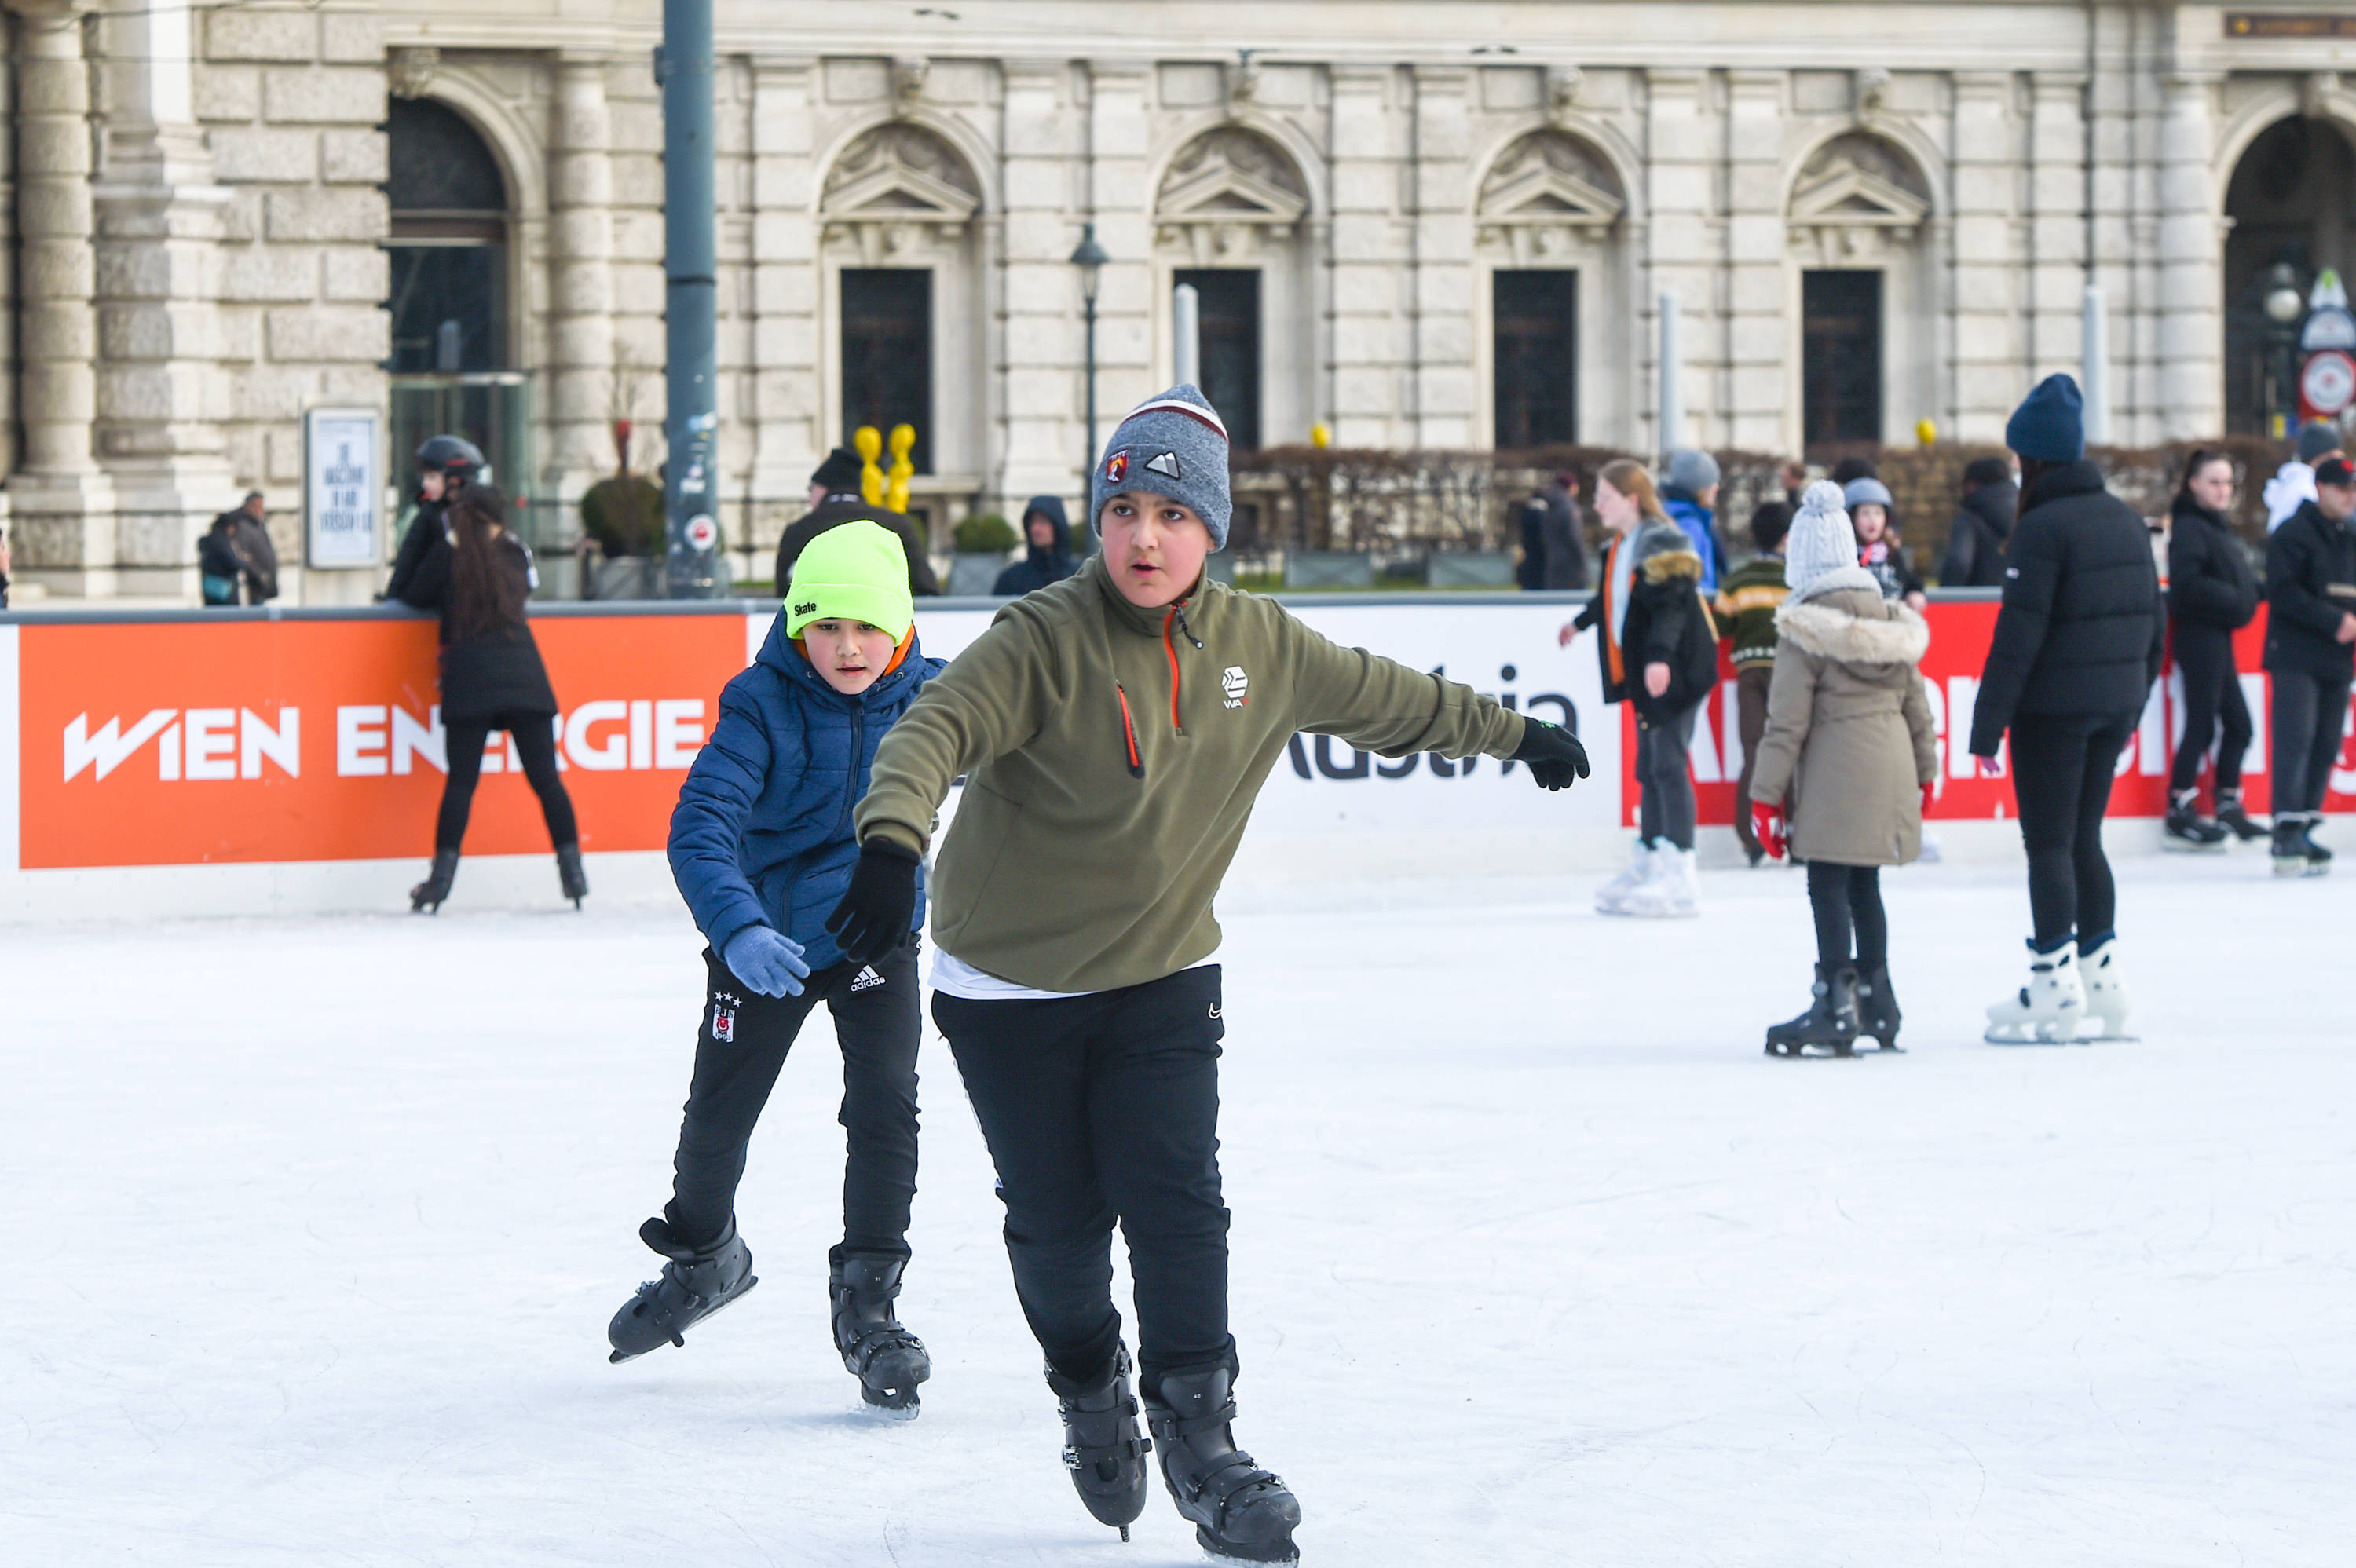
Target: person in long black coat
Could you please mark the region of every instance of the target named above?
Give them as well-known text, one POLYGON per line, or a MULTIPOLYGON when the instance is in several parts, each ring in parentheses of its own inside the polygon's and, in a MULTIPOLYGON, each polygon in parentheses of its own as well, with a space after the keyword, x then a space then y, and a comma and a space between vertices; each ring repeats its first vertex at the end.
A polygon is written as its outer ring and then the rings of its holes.
POLYGON ((2003 599, 1971 720, 1969 751, 1990 774, 2008 731, 2017 806, 2029 868, 2031 976, 2017 996, 1988 1008, 1991 1040, 2068 1039, 2083 1018, 2100 1017, 2107 1037, 2118 1035, 2127 1008, 2115 952, 2116 891, 2100 837, 2117 760, 2136 728, 2163 661, 2167 622, 2147 525, 2135 508, 2107 492, 2100 468, 2083 457, 2083 400, 2073 378, 2055 374, 2032 391, 2008 424, 2007 443, 2022 460, 2024 504, 2008 547, 2003 599))
POLYGON ((2311 837, 2323 819, 2320 808, 2342 745, 2351 687, 2356 678, 2356 470, 2345 457, 2327 457, 2315 466, 2316 498, 2305 501, 2269 540, 2265 589, 2270 615, 2263 662, 2272 683, 2274 869, 2277 875, 2318 874, 2329 870, 2332 854, 2311 837))
POLYGON ((2234 488, 2234 465, 2229 454, 2205 447, 2191 453, 2171 508, 2168 591, 2174 658, 2183 683, 2185 723, 2172 764, 2165 833, 2172 848, 2221 848, 2231 834, 2248 839, 2265 837, 2266 830, 2252 822, 2242 805, 2242 763, 2254 731, 2233 657, 2233 635, 2254 619, 2259 600, 2257 579, 2227 517, 2234 488), (2217 744, 2214 819, 2200 816, 2197 776, 2213 740, 2217 744))
POLYGON ((1025 558, 1004 568, 995 579, 991 592, 997 596, 1018 597, 1072 576, 1079 563, 1071 548, 1071 532, 1063 501, 1058 496, 1044 495, 1030 499, 1023 520, 1027 550, 1025 558))
POLYGON ((558 772, 553 724, 560 710, 526 616, 525 603, 538 582, 530 550, 504 527, 505 497, 488 486, 470 485, 450 505, 447 531, 425 550, 402 598, 409 605, 440 613, 442 709, 448 770, 435 831, 435 859, 428 880, 412 889, 412 910, 437 909, 451 890, 488 735, 505 730, 512 737, 512 752, 539 799, 557 859, 562 894, 578 903, 587 891, 573 808, 558 772))
POLYGON ((1999 587, 2004 583, 2004 556, 2019 507, 2019 493, 2007 460, 1997 457, 1976 458, 1964 471, 1964 493, 1952 523, 1947 549, 1939 579, 1942 588, 1999 587))
POLYGON ((943 591, 927 560, 928 545, 923 529, 909 516, 866 502, 859 488, 864 463, 854 452, 838 446, 812 473, 809 490, 810 511, 787 528, 780 539, 775 561, 774 585, 781 598, 799 555, 818 535, 850 520, 871 520, 900 536, 907 559, 910 591, 916 596, 937 596, 943 591))

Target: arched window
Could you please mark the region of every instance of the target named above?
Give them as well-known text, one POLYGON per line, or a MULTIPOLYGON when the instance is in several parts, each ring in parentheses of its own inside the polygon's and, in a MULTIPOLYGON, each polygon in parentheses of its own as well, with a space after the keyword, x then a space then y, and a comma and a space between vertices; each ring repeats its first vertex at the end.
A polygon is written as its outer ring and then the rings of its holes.
POLYGON ((1851 132, 1825 144, 1803 167, 1790 193, 1787 217, 1790 248, 1799 273, 1799 355, 1803 442, 1806 446, 1881 441, 1896 411, 1936 406, 1925 368, 1934 362, 1928 326, 1933 293, 1928 274, 1933 263, 1922 232, 1933 208, 1927 181, 1914 161, 1897 146, 1868 132, 1851 132))
POLYGON ((2278 122, 2261 133, 2238 161, 2227 190, 2223 310, 2226 343, 2224 395, 2227 430, 2239 433, 2270 433, 2275 417, 2297 418, 2297 322, 2276 324, 2265 314, 2264 302, 2284 265, 2302 296, 2314 285, 2319 270, 2330 266, 2347 275, 2356 261, 2356 153, 2340 129, 2329 121, 2293 116, 2278 122))
POLYGON ((1616 229, 1627 202, 1608 160, 1590 144, 1560 131, 1543 129, 1516 140, 1494 164, 1482 183, 1475 216, 1479 254, 1489 265, 1491 413, 1493 443, 1497 448, 1516 449, 1577 442, 1580 435, 1582 290, 1616 315, 1623 315, 1616 229))
POLYGON ((454 110, 428 99, 394 99, 388 122, 391 280, 391 370, 395 375, 453 374, 502 370, 509 367, 510 339, 508 278, 509 197, 498 166, 479 134, 454 110))

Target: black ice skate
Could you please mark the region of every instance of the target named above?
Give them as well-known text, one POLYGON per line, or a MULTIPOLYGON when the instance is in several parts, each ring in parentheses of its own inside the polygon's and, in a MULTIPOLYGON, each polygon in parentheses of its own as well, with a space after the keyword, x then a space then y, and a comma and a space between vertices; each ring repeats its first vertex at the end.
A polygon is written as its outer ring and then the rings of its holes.
POLYGON ((2162 848, 2169 850, 2181 852, 2223 852, 2228 847, 2231 831, 2217 821, 2200 816, 2194 792, 2186 792, 2181 795, 2172 795, 2164 819, 2162 848))
POLYGON ((740 1298, 758 1283, 752 1272, 749 1250, 740 1239, 733 1215, 722 1236, 702 1249, 679 1243, 665 1219, 652 1217, 640 1229, 639 1235, 648 1247, 669 1259, 657 1280, 643 1284, 609 1323, 610 1361, 620 1364, 668 1343, 683 1347, 683 1331, 740 1298))
POLYGON ((2322 815, 2319 811, 2304 813, 2299 841, 2307 860, 2306 875, 2328 875, 2333 859, 2332 851, 2316 841, 2312 835, 2322 823, 2322 815))
POLYGON ((2240 790, 2220 790, 2218 794, 2216 821, 2241 841, 2249 842, 2267 839, 2270 836, 2270 827, 2254 820, 2246 813, 2240 790))
POLYGON ((457 849, 441 849, 436 852, 427 879, 411 889, 412 912, 436 912, 450 893, 460 857, 457 849))
POLYGON ((1883 1051, 1896 1051, 1901 1048, 1895 1043, 1902 1016, 1890 984, 1886 965, 1859 972, 1857 983, 1858 1035, 1875 1039, 1883 1051))
POLYGON ((1130 1527, 1143 1511, 1148 1488, 1145 1456, 1153 1443, 1141 1435, 1137 1420, 1139 1406, 1130 1391, 1131 1362, 1125 1346, 1117 1346, 1114 1361, 1103 1381, 1094 1385, 1076 1384, 1048 1367, 1045 1381, 1056 1394, 1066 1441, 1062 1456, 1080 1498, 1097 1521, 1118 1528, 1124 1541, 1130 1539, 1130 1527))
POLYGON ((1232 1371, 1223 1364, 1166 1375, 1144 1397, 1148 1424, 1158 1447, 1162 1475, 1181 1515, 1195 1523, 1197 1542, 1215 1562, 1253 1564, 1298 1563, 1300 1557, 1291 1534, 1301 1520, 1299 1503, 1281 1480, 1233 1445, 1230 1424, 1237 1411, 1230 1394, 1232 1371))
POLYGON ((921 1341, 898 1322, 893 1306, 906 1260, 899 1254, 848 1252, 839 1246, 830 1250, 830 1294, 834 1339, 846 1369, 859 1379, 863 1402, 894 1419, 913 1420, 919 1414, 918 1385, 930 1376, 930 1360, 921 1341))
MULTIPOLYGON (((1818 964, 1815 968, 1811 1007, 1803 1015, 1767 1029, 1765 1053, 1790 1058, 1810 1054, 1851 1057, 1859 1029, 1858 979, 1856 969, 1847 965, 1834 966, 1818 964)), ((1890 1028, 1894 1040, 1895 1021, 1893 1002, 1890 1028)))
POLYGON ((2273 817, 2271 858, 2273 874, 2277 877, 2296 877, 2323 874, 2329 871, 2331 853, 2311 840, 2309 817, 2304 813, 2278 813, 2273 817))
POLYGON ((555 850, 561 882, 561 896, 571 900, 577 911, 589 891, 578 843, 558 846, 555 850))

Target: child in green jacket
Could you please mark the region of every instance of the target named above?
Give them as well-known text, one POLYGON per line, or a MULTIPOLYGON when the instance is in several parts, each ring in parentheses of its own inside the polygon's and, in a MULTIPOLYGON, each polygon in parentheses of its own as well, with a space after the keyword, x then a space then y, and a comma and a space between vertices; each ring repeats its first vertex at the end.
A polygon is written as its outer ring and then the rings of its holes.
POLYGON ((1136 408, 1116 429, 1092 478, 1092 514, 1105 546, 1077 574, 1003 607, 986 634, 936 679, 883 743, 856 819, 862 856, 833 924, 853 961, 882 954, 905 938, 918 861, 953 779, 968 781, 934 868, 935 1017, 954 1054, 997 1168, 1017 1296, 1046 1356, 1076 1487, 1095 1517, 1123 1531, 1142 1511, 1147 1481, 1108 1256, 1115 1223, 1125 1232, 1136 1286, 1141 1392, 1168 1489, 1208 1552, 1249 1562, 1292 1563, 1299 1506, 1284 1484, 1232 1443, 1237 1350, 1227 1326, 1227 1225, 1215 1153, 1223 999, 1213 901, 1261 784, 1297 731, 1333 734, 1390 757, 1423 752, 1523 761, 1541 786, 1562 789, 1589 770, 1576 738, 1453 683, 1323 639, 1269 600, 1233 591, 1205 575, 1203 559, 1226 542, 1229 516, 1227 433, 1201 392, 1183 384, 1136 408))
POLYGON ((1769 501, 1755 507, 1748 526, 1757 554, 1729 575, 1717 600, 1720 624, 1730 627, 1731 660, 1737 671, 1738 727, 1743 757, 1736 795, 1735 827, 1751 866, 1760 865, 1765 854, 1750 821, 1748 791, 1767 720, 1768 697, 1778 645, 1775 614, 1790 594, 1784 581, 1783 541, 1791 525, 1792 508, 1783 502, 1769 501))

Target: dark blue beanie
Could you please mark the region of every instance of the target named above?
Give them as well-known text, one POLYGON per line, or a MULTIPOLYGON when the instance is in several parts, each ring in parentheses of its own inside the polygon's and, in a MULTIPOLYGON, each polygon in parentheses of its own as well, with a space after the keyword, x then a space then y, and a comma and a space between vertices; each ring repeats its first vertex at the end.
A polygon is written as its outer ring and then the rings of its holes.
POLYGON ((2084 455, 2083 397, 2078 384, 2068 374, 2057 373, 2040 382, 2010 417, 2004 434, 2007 447, 2025 460, 2059 464, 2079 462, 2084 455))

